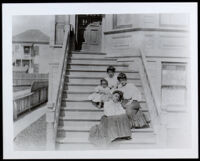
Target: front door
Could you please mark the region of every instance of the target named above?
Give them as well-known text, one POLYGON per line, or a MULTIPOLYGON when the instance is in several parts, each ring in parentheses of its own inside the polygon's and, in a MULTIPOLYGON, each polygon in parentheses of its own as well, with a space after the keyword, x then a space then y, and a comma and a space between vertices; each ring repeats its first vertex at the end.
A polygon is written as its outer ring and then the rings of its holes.
POLYGON ((98 39, 98 41, 96 40, 95 39, 96 43, 100 43, 100 37, 98 37, 95 35, 101 35, 101 25, 102 19, 102 15, 77 15, 76 18, 76 50, 83 50, 83 45, 88 47, 86 43, 88 43, 87 38, 88 37, 89 37, 93 38, 93 39, 90 40, 94 41, 94 37, 95 38, 97 37, 98 39), (98 24, 100 27, 99 27, 93 25, 91 25, 95 23, 98 24), (90 34, 90 36, 87 35, 86 32, 90 34), (89 27, 89 26, 93 26, 94 27, 89 27), (96 29, 91 29, 94 28, 96 29))

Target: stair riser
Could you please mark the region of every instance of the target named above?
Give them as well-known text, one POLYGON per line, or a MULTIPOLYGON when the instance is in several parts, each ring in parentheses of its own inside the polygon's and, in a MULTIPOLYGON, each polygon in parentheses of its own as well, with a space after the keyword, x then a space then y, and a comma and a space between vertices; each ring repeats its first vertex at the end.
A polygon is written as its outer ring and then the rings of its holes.
POLYGON ((60 117, 66 119, 70 120, 70 119, 74 120, 72 119, 79 120, 100 120, 100 118, 104 115, 103 112, 98 112, 100 111, 96 112, 97 111, 92 112, 86 111, 87 112, 83 111, 85 112, 80 111, 82 112, 76 111, 60 111, 60 117))
MULTIPOLYGON (((63 98, 67 98, 71 100, 71 99, 76 100, 88 100, 88 98, 89 94, 68 94, 70 93, 66 94, 68 93, 63 93, 63 98)), ((143 94, 142 96, 142 100, 145 100, 145 98, 143 94)))
MULTIPOLYGON (((85 78, 90 77, 105 78, 107 76, 106 72, 84 72, 76 71, 78 72, 72 71, 68 71, 67 70, 66 75, 70 75, 71 77, 75 76, 80 77, 87 77, 85 78)), ((127 77, 130 78, 135 78, 139 79, 140 78, 139 73, 126 73, 127 77)), ((118 71, 117 74, 118 76, 118 71)))
MULTIPOLYGON (((106 72, 107 71, 107 67, 109 66, 98 66, 92 65, 94 66, 89 65, 91 66, 81 65, 70 65, 69 69, 76 70, 88 70, 93 71, 94 70, 95 71, 100 70, 101 71, 105 71, 106 72)), ((123 71, 121 72, 131 71, 127 68, 129 67, 115 67, 116 69, 116 71, 123 71)))
POLYGON ((95 64, 93 65, 97 64, 108 65, 106 66, 113 65, 117 65, 115 64, 122 65, 127 65, 124 63, 119 62, 121 63, 117 63, 117 61, 115 60, 86 60, 82 59, 82 60, 71 59, 70 61, 69 59, 69 63, 74 64, 95 64))
POLYGON ((99 123, 101 121, 69 121, 61 120, 60 118, 59 122, 59 126, 64 126, 71 127, 71 129, 77 128, 81 126, 81 127, 86 128, 91 127, 99 123))
MULTIPOLYGON (((60 111, 60 117, 63 121, 64 119, 71 120, 69 119, 74 120, 87 120, 85 121, 94 120, 100 120, 101 118, 104 114, 102 111, 60 111)), ((143 112, 147 117, 148 120, 150 120, 149 112, 143 112)))
POLYGON ((105 58, 106 55, 90 54, 85 53, 83 54, 72 54, 71 58, 98 58, 96 59, 101 58, 101 59, 105 58))
MULTIPOLYGON (((91 93, 95 91, 95 87, 93 86, 72 86, 68 85, 70 86, 64 86, 64 90, 67 90, 71 92, 90 92, 91 93)), ((137 88, 141 93, 145 93, 144 92, 142 87, 137 87, 137 88)))
POLYGON ((117 145, 110 147, 105 148, 101 147, 95 147, 94 145, 90 144, 72 144, 74 143, 68 144, 56 144, 56 149, 59 150, 75 150, 73 151, 77 150, 81 151, 88 150, 117 150, 117 149, 124 150, 122 149, 126 150, 131 149, 129 150, 136 149, 147 149, 158 148, 158 147, 155 143, 154 141, 154 143, 142 144, 143 143, 137 144, 123 144, 117 145))
MULTIPOLYGON (((72 102, 62 101, 62 107, 71 107, 71 108, 75 107, 82 108, 83 106, 83 110, 85 107, 93 108, 94 108, 94 107, 91 102, 72 102)), ((140 103, 140 106, 143 108, 147 108, 146 105, 146 103, 140 103)))
MULTIPOLYGON (((119 144, 144 144, 155 143, 156 139, 155 141, 155 136, 149 135, 151 136, 141 135, 142 136, 138 135, 134 135, 134 138, 130 140, 118 140, 112 143, 113 145, 116 144, 116 145, 119 144)), ((85 138, 83 137, 73 138, 75 137, 69 138, 65 137, 61 137, 56 140, 56 142, 61 144, 74 143, 86 143, 90 144, 90 142, 87 136, 85 138)))
MULTIPOLYGON (((96 84, 96 86, 100 84, 100 80, 98 79, 82 79, 68 78, 70 79, 65 79, 66 84, 67 83, 78 84, 96 84)), ((135 84, 136 86, 139 85, 141 86, 142 85, 141 80, 128 80, 128 82, 131 82, 135 84)))
MULTIPOLYGON (((68 139, 66 138, 71 138, 76 139, 77 137, 77 140, 81 138, 84 140, 86 140, 88 138, 89 134, 89 132, 76 132, 66 131, 68 132, 59 131, 59 136, 57 136, 64 139, 64 138, 68 139)), ((136 138, 138 139, 145 138, 143 139, 151 138, 151 139, 155 137, 155 134, 153 133, 134 133, 133 131, 132 135, 132 139, 136 140, 136 138)))

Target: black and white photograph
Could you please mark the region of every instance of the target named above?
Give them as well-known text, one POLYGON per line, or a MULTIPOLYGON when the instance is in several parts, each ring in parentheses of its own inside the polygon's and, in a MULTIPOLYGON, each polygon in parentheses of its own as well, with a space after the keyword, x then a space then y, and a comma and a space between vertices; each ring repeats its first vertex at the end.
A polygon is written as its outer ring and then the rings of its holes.
POLYGON ((75 158, 178 158, 194 158, 198 156, 197 97, 197 3, 153 3, 87 3, 25 4, 3 4, 3 97, 4 101, 3 108, 3 126, 4 158, 44 159, 75 158))

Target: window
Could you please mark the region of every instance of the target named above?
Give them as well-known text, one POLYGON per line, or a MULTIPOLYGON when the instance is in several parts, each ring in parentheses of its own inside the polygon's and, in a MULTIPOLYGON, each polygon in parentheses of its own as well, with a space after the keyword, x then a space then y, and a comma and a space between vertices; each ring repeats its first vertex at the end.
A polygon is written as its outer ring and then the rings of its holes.
POLYGON ((34 46, 34 55, 39 55, 39 46, 34 46))
POLYGON ((16 60, 16 66, 21 66, 21 60, 16 60))
POLYGON ((113 29, 126 28, 131 28, 132 26, 131 18, 132 20, 132 18, 130 14, 114 14, 113 17, 113 29))
POLYGON ((30 52, 30 46, 24 46, 24 54, 29 54, 30 52))
POLYGON ((185 107, 186 105, 186 99, 187 101, 186 94, 187 90, 186 85, 186 63, 162 63, 162 82, 161 87, 162 97, 161 95, 162 102, 162 106, 166 108, 178 108, 185 107))
POLYGON ((15 52, 18 52, 19 50, 19 45, 17 45, 19 44, 15 45, 15 52))

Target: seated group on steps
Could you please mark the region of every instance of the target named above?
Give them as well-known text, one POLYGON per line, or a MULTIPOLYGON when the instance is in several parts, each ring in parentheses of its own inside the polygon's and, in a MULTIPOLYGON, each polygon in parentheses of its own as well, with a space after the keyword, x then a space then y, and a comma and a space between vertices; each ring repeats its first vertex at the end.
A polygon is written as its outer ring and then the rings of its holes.
POLYGON ((131 129, 134 128, 140 128, 147 127, 149 122, 141 110, 139 102, 142 98, 141 93, 133 83, 127 83, 127 77, 125 73, 119 73, 119 75, 116 75, 114 66, 109 66, 107 69, 107 77, 100 80, 100 85, 95 88, 95 92, 89 95, 88 99, 98 108, 104 108, 104 115, 100 118, 100 123, 91 127, 89 137, 90 142, 96 145, 107 145, 115 140, 120 139, 131 139, 132 134, 131 129))

